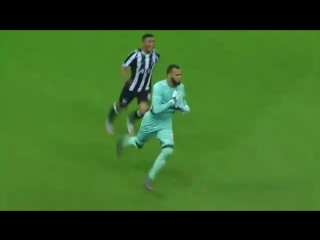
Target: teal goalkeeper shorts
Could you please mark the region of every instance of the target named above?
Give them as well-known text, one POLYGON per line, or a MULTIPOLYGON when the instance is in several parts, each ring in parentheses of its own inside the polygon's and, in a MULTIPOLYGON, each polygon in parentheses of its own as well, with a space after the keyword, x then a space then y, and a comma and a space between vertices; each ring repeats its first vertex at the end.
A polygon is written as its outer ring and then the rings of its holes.
POLYGON ((158 123, 160 124, 155 123, 151 120, 147 119, 143 119, 138 133, 136 137, 138 142, 142 144, 143 144, 147 141, 152 137, 156 136, 159 140, 162 147, 165 146, 173 146, 174 144, 172 126, 171 122, 165 123, 158 123))

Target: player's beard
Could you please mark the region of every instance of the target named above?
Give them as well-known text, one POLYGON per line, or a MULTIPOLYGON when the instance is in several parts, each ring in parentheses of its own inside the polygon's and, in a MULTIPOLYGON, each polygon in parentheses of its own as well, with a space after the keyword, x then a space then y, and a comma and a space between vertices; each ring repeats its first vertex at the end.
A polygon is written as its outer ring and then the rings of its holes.
POLYGON ((180 80, 179 82, 175 81, 172 77, 171 79, 171 83, 172 82, 174 86, 177 86, 181 84, 180 80))

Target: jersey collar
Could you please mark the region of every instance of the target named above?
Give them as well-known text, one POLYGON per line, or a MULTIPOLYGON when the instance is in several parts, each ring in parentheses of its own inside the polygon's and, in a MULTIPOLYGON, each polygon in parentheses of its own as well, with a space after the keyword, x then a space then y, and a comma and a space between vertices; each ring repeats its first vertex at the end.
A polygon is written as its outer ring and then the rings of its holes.
POLYGON ((153 52, 153 51, 148 54, 146 53, 142 50, 141 49, 141 53, 146 56, 150 56, 153 52))

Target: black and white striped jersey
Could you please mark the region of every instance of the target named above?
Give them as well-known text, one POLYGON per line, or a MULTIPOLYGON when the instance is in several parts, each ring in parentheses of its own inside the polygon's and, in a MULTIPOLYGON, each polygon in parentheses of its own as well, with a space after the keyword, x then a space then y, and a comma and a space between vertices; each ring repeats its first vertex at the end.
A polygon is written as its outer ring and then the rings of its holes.
POLYGON ((129 88, 130 91, 140 92, 143 91, 149 91, 151 87, 152 72, 156 64, 159 60, 160 58, 160 54, 155 51, 150 52, 152 53, 147 54, 142 51, 142 49, 137 49, 133 51, 132 51, 125 60, 123 64, 124 67, 130 67, 131 69, 131 74, 130 81, 131 79, 131 84, 129 88))

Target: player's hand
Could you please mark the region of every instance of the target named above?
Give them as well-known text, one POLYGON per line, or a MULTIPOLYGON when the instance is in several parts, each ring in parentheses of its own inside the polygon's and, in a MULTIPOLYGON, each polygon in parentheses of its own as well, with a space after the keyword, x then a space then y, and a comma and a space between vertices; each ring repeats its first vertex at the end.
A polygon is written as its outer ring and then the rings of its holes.
POLYGON ((178 100, 178 96, 179 92, 180 91, 176 90, 173 92, 172 99, 175 99, 177 101, 178 100))
POLYGON ((185 105, 185 106, 181 108, 182 113, 189 113, 190 111, 190 107, 187 105, 185 105))
POLYGON ((173 105, 176 104, 179 98, 179 91, 177 90, 176 89, 173 93, 172 98, 169 102, 173 105))

